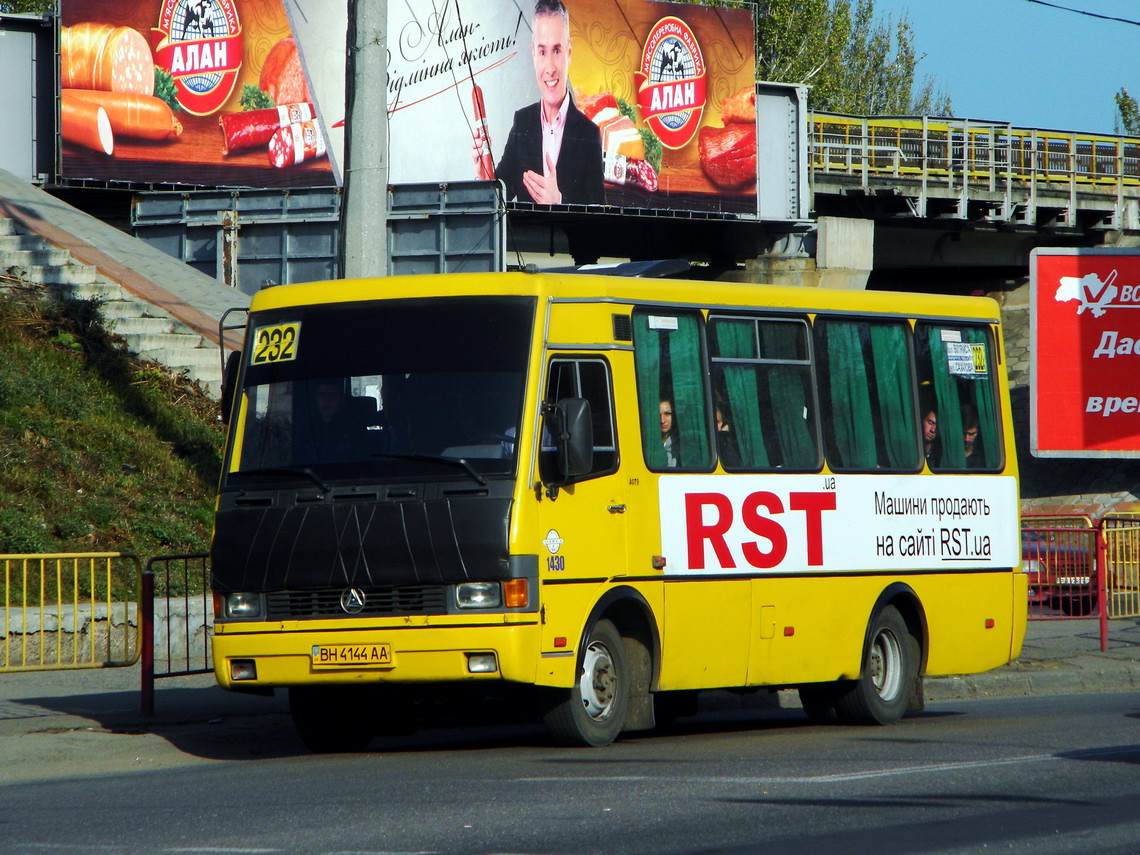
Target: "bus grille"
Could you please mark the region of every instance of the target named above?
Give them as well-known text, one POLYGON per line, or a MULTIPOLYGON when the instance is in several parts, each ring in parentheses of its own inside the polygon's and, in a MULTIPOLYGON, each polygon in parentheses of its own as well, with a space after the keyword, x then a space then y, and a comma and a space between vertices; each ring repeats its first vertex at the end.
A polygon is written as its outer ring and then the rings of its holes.
MULTIPOLYGON (((352 617, 381 616, 395 616, 409 614, 443 614, 447 612, 445 592, 445 586, 438 585, 362 588, 365 595, 365 609, 352 617)), ((295 619, 335 617, 343 617, 347 615, 341 607, 341 598, 344 588, 272 592, 267 594, 268 619, 289 618, 295 619)))

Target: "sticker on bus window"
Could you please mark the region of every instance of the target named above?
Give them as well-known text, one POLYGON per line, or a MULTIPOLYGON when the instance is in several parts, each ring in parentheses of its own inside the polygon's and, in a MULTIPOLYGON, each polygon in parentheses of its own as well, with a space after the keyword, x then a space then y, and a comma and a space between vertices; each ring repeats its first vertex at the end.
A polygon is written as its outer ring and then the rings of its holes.
POLYGON ((648 315, 648 329, 659 330, 678 330, 678 318, 666 316, 658 316, 648 315))
POLYGON ((279 363, 296 359, 299 335, 300 322, 257 328, 254 332, 254 349, 251 363, 255 365, 279 363))
POLYGON ((940 329, 940 339, 944 342, 961 342, 961 331, 953 329, 940 329))
POLYGON ((952 375, 965 378, 979 378, 987 375, 987 362, 986 349, 984 343, 957 343, 947 342, 945 346, 947 354, 948 371, 952 375))

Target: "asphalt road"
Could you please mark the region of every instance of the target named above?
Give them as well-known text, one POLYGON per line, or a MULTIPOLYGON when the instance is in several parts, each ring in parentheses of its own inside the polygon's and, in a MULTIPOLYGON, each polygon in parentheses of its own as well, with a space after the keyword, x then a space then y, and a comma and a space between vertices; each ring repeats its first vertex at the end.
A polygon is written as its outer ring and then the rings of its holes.
POLYGON ((410 739, 377 740, 369 753, 317 757, 303 752, 284 713, 165 725, 166 732, 120 732, 106 728, 23 736, 29 752, 55 745, 41 775, 10 782, 3 772, 11 744, 0 741, 0 852, 7 853, 537 853, 879 853, 939 852, 1128 853, 1140 852, 1140 696, 1122 693, 950 701, 929 704, 927 711, 886 728, 813 727, 798 710, 724 697, 667 732, 624 739, 604 749, 557 749, 538 725, 433 727, 410 739), (106 750, 120 759, 118 768, 87 762, 106 750))

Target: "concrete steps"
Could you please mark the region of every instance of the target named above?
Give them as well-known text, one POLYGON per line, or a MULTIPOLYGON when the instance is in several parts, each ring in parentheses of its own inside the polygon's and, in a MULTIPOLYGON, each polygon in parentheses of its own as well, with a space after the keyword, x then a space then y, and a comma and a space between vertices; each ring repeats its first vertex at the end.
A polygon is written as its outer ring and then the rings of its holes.
POLYGON ((152 304, 130 293, 120 285, 101 276, 95 266, 75 262, 67 251, 55 247, 10 219, 0 216, 0 273, 22 278, 29 283, 43 285, 59 298, 77 300, 99 300, 101 314, 109 331, 123 338, 129 351, 136 356, 157 361, 176 373, 184 372, 216 397, 220 394, 221 362, 217 346, 152 304))

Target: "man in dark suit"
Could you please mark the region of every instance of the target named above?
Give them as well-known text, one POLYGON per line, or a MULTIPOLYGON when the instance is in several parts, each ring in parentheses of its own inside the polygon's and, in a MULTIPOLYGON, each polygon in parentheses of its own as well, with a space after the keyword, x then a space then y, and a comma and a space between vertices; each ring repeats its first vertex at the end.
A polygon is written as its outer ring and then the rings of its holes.
POLYGON ((600 204, 604 202, 603 161, 599 128, 573 105, 568 86, 571 45, 568 13, 561 0, 538 0, 535 7, 533 26, 532 55, 540 96, 540 101, 516 112, 503 156, 495 170, 496 177, 506 182, 507 198, 546 204, 600 204))

